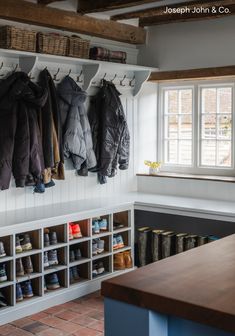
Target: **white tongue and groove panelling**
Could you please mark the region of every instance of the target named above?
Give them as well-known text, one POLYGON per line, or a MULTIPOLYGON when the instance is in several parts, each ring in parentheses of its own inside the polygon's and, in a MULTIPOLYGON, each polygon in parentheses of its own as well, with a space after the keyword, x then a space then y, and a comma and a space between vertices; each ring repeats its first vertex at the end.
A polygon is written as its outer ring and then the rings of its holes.
MULTIPOLYGON (((129 93, 125 92, 121 98, 128 124, 131 138, 130 159, 129 169, 125 171, 118 170, 118 174, 113 178, 108 179, 108 183, 104 185, 100 185, 97 180, 97 174, 89 173, 89 177, 77 177, 74 170, 66 170, 65 174, 66 178, 64 181, 55 181, 56 185, 55 187, 47 189, 44 194, 33 194, 33 188, 29 187, 25 188, 16 188, 13 179, 10 190, 0 191, 0 212, 17 209, 47 205, 66 202, 69 201, 113 196, 119 193, 127 191, 137 191, 134 160, 134 143, 137 118, 137 99, 132 97, 129 93)), ((92 88, 89 93, 94 94, 94 89, 92 88)))

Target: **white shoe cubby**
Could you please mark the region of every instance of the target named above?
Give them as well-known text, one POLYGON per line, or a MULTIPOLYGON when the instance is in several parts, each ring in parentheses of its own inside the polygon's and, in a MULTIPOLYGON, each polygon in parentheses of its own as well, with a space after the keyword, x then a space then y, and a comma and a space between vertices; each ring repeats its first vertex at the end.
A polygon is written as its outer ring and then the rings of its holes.
POLYGON ((133 220, 134 214, 132 206, 121 206, 121 207, 99 211, 95 210, 85 214, 67 215, 63 218, 59 217, 47 218, 35 221, 34 226, 27 223, 19 223, 13 226, 11 230, 6 227, 2 228, 0 239, 4 244, 6 255, 0 258, 0 266, 5 263, 7 276, 7 281, 0 282, 0 290, 7 300, 8 306, 0 309, 0 325, 40 311, 47 308, 79 297, 90 293, 99 289, 102 281, 116 275, 133 270, 127 269, 123 271, 114 271, 113 262, 114 254, 127 250, 131 251, 132 257, 134 260, 133 220), (17 302, 16 297, 16 283, 23 285, 26 280, 31 280, 34 296, 17 302), (28 234, 33 248, 17 254, 15 249, 16 237, 24 234, 28 234), (16 262, 20 257, 24 265, 27 256, 30 256, 33 266, 33 273, 26 273, 21 276, 17 276, 16 271, 16 262), (60 284, 60 288, 53 290, 44 290, 44 282, 53 273, 57 274, 60 284), (49 252, 57 249, 58 265, 52 265, 48 267, 44 267, 44 252, 51 253, 49 252), (107 230, 95 234, 92 230, 92 220, 97 219, 107 219, 107 230), (81 238, 70 239, 69 232, 69 223, 75 224, 79 224, 82 234, 81 238), (92 242, 97 239, 104 240, 104 251, 95 255, 92 254, 92 242), (45 247, 44 240, 44 234, 49 232, 49 237, 52 232, 56 232, 57 239, 57 243, 45 247), (124 242, 124 247, 113 251, 113 235, 121 234, 124 242), (70 260, 70 254, 73 249, 74 253, 78 248, 81 252, 81 257, 78 257, 74 260, 70 260), (80 278, 71 280, 70 275, 72 268, 76 268, 80 278), (99 266, 99 271, 104 267, 104 272, 94 276, 92 268, 99 266), (122 227, 117 229, 114 227, 116 222, 122 223, 122 227))

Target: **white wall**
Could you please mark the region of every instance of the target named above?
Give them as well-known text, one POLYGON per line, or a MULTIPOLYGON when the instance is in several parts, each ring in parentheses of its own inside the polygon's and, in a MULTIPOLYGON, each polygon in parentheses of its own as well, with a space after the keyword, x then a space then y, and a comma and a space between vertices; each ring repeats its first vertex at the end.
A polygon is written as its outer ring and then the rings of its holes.
POLYGON ((147 47, 142 47, 139 58, 140 64, 152 66, 159 66, 160 70, 171 70, 197 68, 219 66, 234 65, 235 61, 235 16, 229 16, 219 19, 189 22, 175 23, 157 26, 149 28, 148 41, 147 47))

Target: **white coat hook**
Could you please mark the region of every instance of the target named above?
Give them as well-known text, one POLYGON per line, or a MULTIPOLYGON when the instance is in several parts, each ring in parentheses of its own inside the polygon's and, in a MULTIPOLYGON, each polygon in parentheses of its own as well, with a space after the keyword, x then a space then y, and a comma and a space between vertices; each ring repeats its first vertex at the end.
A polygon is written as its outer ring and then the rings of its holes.
POLYGON ((77 81, 78 83, 82 83, 84 81, 80 79, 83 74, 83 70, 82 69, 80 73, 77 77, 77 81))
POLYGON ((124 80, 126 79, 126 75, 125 74, 122 80, 120 80, 120 86, 125 86, 125 84, 123 84, 124 80))

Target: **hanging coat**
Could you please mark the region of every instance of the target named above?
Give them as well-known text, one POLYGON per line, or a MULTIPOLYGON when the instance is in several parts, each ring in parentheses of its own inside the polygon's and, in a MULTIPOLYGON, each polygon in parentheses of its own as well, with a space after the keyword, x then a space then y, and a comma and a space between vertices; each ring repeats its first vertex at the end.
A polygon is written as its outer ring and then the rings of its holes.
MULTIPOLYGON (((66 76, 58 86, 58 94, 60 98, 60 107, 62 123, 63 137, 63 142, 64 154, 66 158, 71 158, 74 168, 79 171, 85 168, 89 169, 96 166, 96 158, 94 152, 91 131, 89 122, 84 105, 87 96, 86 92, 82 91, 81 89, 71 77, 66 76)), ((87 173, 81 173, 85 175, 87 173)))

